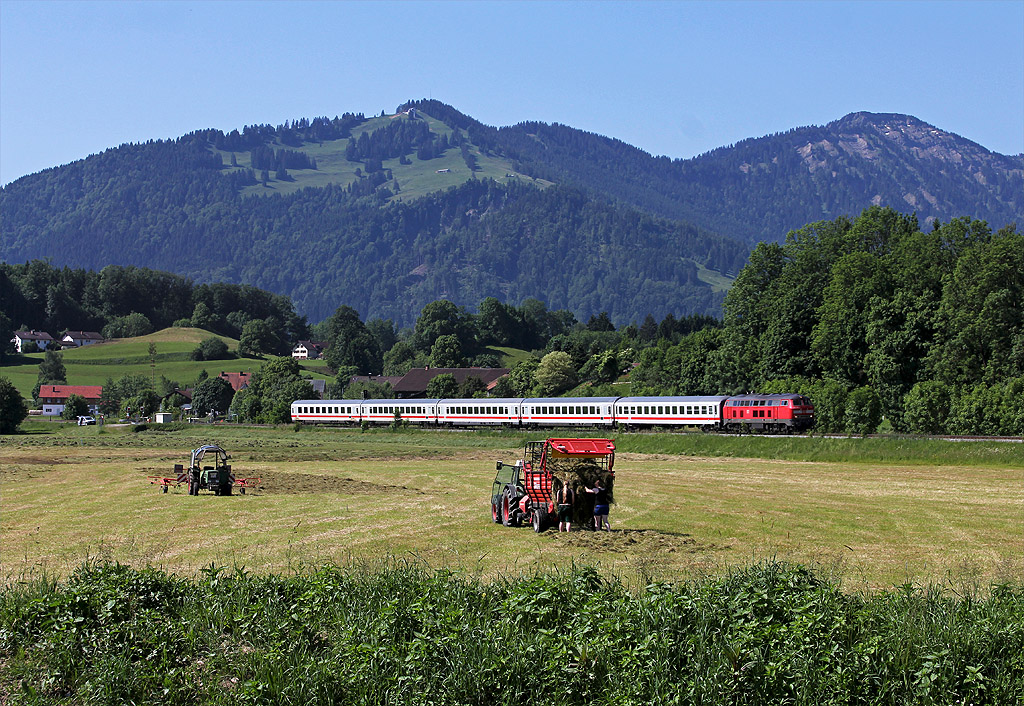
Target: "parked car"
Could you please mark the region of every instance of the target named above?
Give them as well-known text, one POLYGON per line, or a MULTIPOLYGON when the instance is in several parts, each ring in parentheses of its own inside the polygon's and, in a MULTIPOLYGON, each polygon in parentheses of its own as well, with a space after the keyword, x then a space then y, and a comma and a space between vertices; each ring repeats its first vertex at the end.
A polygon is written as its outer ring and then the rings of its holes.
POLYGON ((80 426, 94 425, 97 423, 95 418, 92 416, 77 416, 77 424, 80 426))

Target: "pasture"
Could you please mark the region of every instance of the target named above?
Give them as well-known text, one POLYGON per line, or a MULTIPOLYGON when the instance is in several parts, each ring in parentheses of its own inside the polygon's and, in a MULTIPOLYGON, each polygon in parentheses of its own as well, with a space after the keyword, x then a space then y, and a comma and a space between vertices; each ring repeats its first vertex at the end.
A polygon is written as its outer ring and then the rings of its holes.
POLYGON ((41 574, 65 577, 89 559, 106 559, 193 577, 212 564, 263 574, 301 572, 327 564, 392 558, 492 579, 581 564, 591 565, 628 583, 718 575, 765 559, 809 565, 851 590, 884 589, 903 584, 945 584, 955 588, 1019 581, 1024 574, 1024 448, 1019 444, 800 438, 710 438, 698 435, 618 435, 616 501, 611 514, 613 533, 534 531, 492 524, 488 497, 496 459, 511 462, 520 456, 524 441, 544 434, 449 432, 199 426, 168 431, 30 424, 27 435, 0 437, 3 548, 0 570, 5 582, 41 574), (219 443, 230 452, 237 476, 262 478, 262 490, 241 497, 188 496, 183 487, 164 494, 147 477, 170 475, 174 463, 187 463, 189 450, 204 443, 219 443))
MULTIPOLYGON (((161 375, 185 385, 190 385, 204 368, 209 376, 215 376, 222 372, 256 372, 265 360, 247 357, 210 361, 195 361, 190 359, 190 354, 203 340, 213 336, 221 338, 232 351, 237 351, 238 340, 196 328, 168 328, 144 336, 112 340, 79 348, 69 348, 61 351, 69 385, 103 385, 108 378, 115 380, 127 374, 137 374, 158 379, 161 375), (151 364, 148 348, 151 343, 156 345, 155 364, 151 364)), ((45 352, 13 356, 11 363, 0 367, 0 375, 9 378, 25 399, 30 399, 45 352)), ((322 360, 301 361, 307 377, 328 379, 326 365, 322 360)))

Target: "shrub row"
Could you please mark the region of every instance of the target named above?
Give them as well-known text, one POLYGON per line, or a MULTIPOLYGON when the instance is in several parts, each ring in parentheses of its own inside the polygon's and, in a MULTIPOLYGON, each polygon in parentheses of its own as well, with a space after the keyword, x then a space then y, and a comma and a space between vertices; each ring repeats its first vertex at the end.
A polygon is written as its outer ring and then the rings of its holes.
POLYGON ((376 566, 327 567, 298 576, 260 576, 211 566, 194 580, 112 564, 84 565, 65 582, 38 580, 5 587, 0 604, 0 646, 11 703, 416 704, 768 704, 1017 704, 1024 695, 1024 594, 1020 586, 995 586, 981 595, 957 595, 909 585, 872 596, 848 595, 803 567, 766 562, 724 576, 677 584, 653 583, 635 591, 587 566, 493 582, 386 561, 376 566))

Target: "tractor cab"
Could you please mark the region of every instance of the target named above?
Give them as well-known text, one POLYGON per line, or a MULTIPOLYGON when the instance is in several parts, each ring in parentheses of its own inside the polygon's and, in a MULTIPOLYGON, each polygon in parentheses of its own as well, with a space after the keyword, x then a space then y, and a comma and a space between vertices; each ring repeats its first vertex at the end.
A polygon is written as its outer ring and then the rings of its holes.
POLYGON ((235 480, 228 461, 230 457, 225 450, 216 445, 204 445, 192 451, 188 472, 188 480, 189 494, 198 495, 199 490, 212 490, 215 495, 231 495, 235 480))

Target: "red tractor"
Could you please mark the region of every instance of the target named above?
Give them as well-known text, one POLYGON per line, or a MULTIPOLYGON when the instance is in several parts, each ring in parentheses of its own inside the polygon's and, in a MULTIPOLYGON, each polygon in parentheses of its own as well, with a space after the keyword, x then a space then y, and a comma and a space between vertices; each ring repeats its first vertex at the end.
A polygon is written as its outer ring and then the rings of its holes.
MULTIPOLYGON (((598 477, 611 492, 614 476, 613 465, 615 448, 613 440, 584 438, 554 439, 527 442, 523 458, 510 465, 497 461, 497 471, 492 487, 492 520, 507 526, 519 526, 524 523, 531 524, 536 532, 541 532, 548 527, 555 515, 554 493, 564 485, 569 485, 577 491, 577 497, 585 501, 591 495, 580 492, 582 486, 591 486, 598 477)), ((589 499, 590 510, 594 502, 589 499)), ((583 509, 580 515, 587 515, 583 509)))

